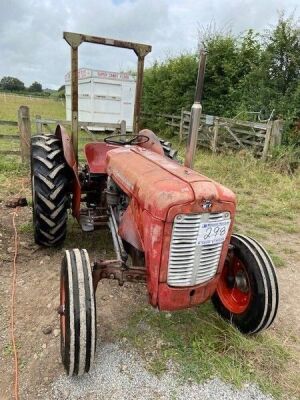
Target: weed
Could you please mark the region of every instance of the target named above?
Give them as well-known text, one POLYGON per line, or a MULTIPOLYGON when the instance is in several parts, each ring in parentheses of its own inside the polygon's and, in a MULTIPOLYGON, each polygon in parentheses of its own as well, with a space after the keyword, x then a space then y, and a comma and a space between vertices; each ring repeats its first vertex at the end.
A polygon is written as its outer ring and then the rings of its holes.
MULTIPOLYGON (((11 343, 8 343, 4 346, 3 351, 3 355, 6 356, 12 356, 13 354, 13 347, 11 343)), ((19 351, 20 348, 20 345, 17 341, 16 346, 16 347, 19 351)))
POLYGON ((267 249, 270 254, 271 257, 273 262, 276 267, 284 267, 286 263, 285 262, 281 256, 279 256, 275 250, 270 248, 270 246, 268 246, 267 249))
POLYGON ((283 247, 282 250, 285 254, 290 255, 297 253, 297 251, 290 247, 283 247))
POLYGON ((20 233, 32 233, 33 231, 33 227, 31 222, 26 222, 28 223, 23 223, 18 229, 20 233))
POLYGON ((11 356, 13 353, 13 349, 11 344, 6 344, 3 349, 3 352, 4 356, 11 356))

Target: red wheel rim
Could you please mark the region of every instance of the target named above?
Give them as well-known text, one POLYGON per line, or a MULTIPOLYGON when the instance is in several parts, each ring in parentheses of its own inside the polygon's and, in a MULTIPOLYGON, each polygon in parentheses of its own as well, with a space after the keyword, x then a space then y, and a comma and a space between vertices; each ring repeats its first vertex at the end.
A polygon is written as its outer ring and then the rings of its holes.
POLYGON ((60 308, 59 306, 60 312, 60 326, 61 336, 63 340, 63 343, 65 343, 66 324, 65 317, 65 302, 66 298, 65 293, 65 280, 62 276, 60 283, 60 308))
POLYGON ((217 289, 217 293, 222 303, 231 313, 238 314, 245 312, 249 305, 251 297, 251 289, 248 274, 245 266, 241 260, 235 255, 226 260, 221 276, 218 283, 217 289))

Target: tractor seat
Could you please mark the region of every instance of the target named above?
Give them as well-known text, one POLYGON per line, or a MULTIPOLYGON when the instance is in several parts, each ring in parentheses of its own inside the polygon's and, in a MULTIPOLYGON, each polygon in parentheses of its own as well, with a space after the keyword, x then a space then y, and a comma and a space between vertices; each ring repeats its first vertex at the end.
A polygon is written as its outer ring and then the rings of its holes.
POLYGON ((90 172, 94 174, 106 174, 106 156, 107 152, 118 147, 118 146, 105 143, 106 142, 93 142, 85 145, 84 152, 85 150, 85 155, 89 168, 90 172))

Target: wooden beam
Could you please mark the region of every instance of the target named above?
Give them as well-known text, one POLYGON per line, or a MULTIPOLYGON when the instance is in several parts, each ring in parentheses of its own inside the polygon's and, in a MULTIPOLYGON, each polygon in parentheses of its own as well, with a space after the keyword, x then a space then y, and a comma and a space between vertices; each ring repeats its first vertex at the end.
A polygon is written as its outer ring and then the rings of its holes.
POLYGON ((0 150, 0 154, 7 155, 20 155, 21 153, 21 152, 17 150, 18 151, 10 150, 0 150))
POLYGON ((224 127, 227 131, 235 140, 242 148, 246 148, 245 147, 238 137, 236 136, 228 126, 224 126, 224 127))
POLYGON ((43 124, 41 122, 41 117, 40 115, 36 115, 36 121, 35 119, 36 125, 36 134, 39 134, 43 132, 43 124))
POLYGON ((283 124, 283 120, 275 120, 273 122, 271 134, 270 143, 270 148, 272 148, 276 146, 280 146, 281 145, 282 137, 283 124))
POLYGON ((217 151, 217 144, 219 132, 219 120, 217 116, 214 120, 213 132, 213 136, 211 142, 211 148, 214 153, 218 152, 217 151))
POLYGON ((4 139, 2 140, 9 139, 16 140, 20 140, 20 137, 18 135, 8 134, 0 134, 0 139, 4 139))
POLYGON ((269 148, 270 141, 272 129, 273 122, 271 121, 268 122, 268 123, 266 135, 263 149, 261 158, 264 162, 265 161, 267 160, 267 156, 269 148))
POLYGON ((30 119, 29 108, 26 106, 20 106, 19 110, 18 111, 18 120, 20 139, 20 145, 22 161, 26 163, 29 163, 30 157, 30 151, 31 129, 31 124, 30 119))
POLYGON ((16 121, 0 120, 0 125, 5 125, 14 126, 18 126, 18 122, 16 121))

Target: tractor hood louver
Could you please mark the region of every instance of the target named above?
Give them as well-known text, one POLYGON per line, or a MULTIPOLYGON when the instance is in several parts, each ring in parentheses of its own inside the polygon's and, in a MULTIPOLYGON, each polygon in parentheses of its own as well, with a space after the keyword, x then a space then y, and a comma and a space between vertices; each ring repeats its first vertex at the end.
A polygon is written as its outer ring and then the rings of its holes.
POLYGON ((181 287, 197 285, 206 282, 215 276, 219 263, 223 243, 226 237, 230 222, 230 215, 227 211, 220 213, 183 214, 175 218, 172 234, 169 258, 168 271, 168 277, 167 281, 168 285, 181 287), (209 226, 220 226, 225 227, 224 234, 216 239, 215 238, 210 242, 198 244, 199 240, 199 233, 200 225, 205 223, 209 226))

